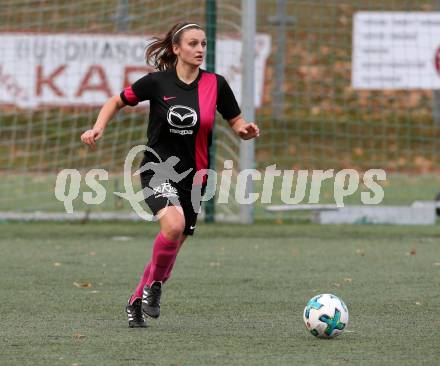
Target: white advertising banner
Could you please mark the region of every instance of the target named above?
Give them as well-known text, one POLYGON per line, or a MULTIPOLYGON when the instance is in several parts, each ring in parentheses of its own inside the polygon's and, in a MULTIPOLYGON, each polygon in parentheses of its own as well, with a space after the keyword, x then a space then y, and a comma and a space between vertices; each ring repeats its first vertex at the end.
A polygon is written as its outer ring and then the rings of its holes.
POLYGON ((359 12, 354 15, 353 24, 352 84, 354 89, 440 89, 440 12, 359 12))
MULTIPOLYGON (((147 35, 140 36, 120 35, 40 33, 2 32, 0 36, 0 105, 11 105, 23 108, 37 108, 47 106, 100 106, 111 96, 119 93, 127 85, 131 84, 143 75, 154 70, 146 66, 144 57, 147 40, 152 38, 147 35)), ((216 43, 216 72, 224 76, 230 84, 239 103, 241 99, 241 40, 231 38, 225 39, 219 38, 216 43)), ((261 106, 263 93, 265 68, 271 45, 270 35, 258 34, 256 38, 255 82, 256 86, 255 107, 261 106)))

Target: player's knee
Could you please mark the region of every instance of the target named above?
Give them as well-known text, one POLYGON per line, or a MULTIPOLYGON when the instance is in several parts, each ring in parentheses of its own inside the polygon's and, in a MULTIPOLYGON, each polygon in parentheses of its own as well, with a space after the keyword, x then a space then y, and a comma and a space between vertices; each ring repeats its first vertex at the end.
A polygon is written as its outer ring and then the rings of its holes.
POLYGON ((182 220, 176 220, 175 222, 171 222, 163 228, 163 234, 167 239, 172 241, 176 241, 180 240, 181 236, 183 235, 184 227, 184 221, 182 220))

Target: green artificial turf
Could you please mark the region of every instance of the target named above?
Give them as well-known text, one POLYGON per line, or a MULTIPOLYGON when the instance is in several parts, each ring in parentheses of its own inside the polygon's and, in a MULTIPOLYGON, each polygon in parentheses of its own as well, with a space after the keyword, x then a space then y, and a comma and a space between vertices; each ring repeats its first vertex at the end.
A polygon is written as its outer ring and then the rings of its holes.
POLYGON ((150 320, 148 329, 128 329, 124 307, 150 254, 152 241, 158 229, 158 223, 90 223, 86 224, 24 223, 1 223, 0 228, 0 292, 1 325, 0 330, 0 365, 314 365, 436 365, 440 356, 438 344, 440 324, 439 312, 440 294, 440 230, 439 226, 425 227, 282 225, 260 223, 249 226, 199 223, 194 238, 188 239, 179 255, 172 278, 164 287, 160 320, 150 320), (344 334, 333 340, 315 339, 304 327, 302 315, 305 304, 313 296, 320 293, 333 293, 345 300, 350 312, 350 321, 344 334))

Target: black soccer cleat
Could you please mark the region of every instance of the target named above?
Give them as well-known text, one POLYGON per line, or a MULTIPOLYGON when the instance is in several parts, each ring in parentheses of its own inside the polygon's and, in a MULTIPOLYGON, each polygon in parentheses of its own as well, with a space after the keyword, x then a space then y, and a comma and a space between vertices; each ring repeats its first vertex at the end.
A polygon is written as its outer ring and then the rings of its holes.
POLYGON ((128 316, 129 327, 132 328, 145 328, 147 327, 147 323, 144 317, 142 310, 142 302, 141 298, 137 298, 133 303, 133 304, 128 303, 126 307, 126 312, 128 316))
POLYGON ((162 285, 161 282, 154 282, 151 286, 151 288, 145 285, 143 290, 142 305, 143 314, 153 318, 158 318, 160 314, 160 301, 162 289, 162 285))

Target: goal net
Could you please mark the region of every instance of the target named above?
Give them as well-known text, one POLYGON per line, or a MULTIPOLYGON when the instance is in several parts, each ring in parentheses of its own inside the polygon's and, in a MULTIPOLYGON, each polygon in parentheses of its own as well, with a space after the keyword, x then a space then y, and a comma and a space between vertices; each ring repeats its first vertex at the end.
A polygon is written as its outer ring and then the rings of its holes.
MULTIPOLYGON (((392 31, 385 29, 381 17, 390 12, 431 14, 438 10, 438 1, 362 0, 264 0, 256 2, 257 16, 255 112, 262 135, 255 143, 255 167, 263 172, 267 166, 274 164, 280 169, 355 169, 360 172, 373 168, 386 169, 389 179, 384 183, 385 203, 408 204, 415 200, 432 200, 440 187, 438 175, 439 157, 440 95, 437 81, 440 77, 440 56, 427 52, 438 37, 438 22, 425 23, 423 42, 414 42, 409 34, 399 52, 386 38, 392 31), (367 34, 370 12, 376 23, 376 40, 356 38, 359 33, 367 34), (407 70, 415 84, 390 85, 403 70, 407 70), (377 54, 381 49, 399 59, 385 65, 377 62, 377 54), (419 84, 423 78, 420 62, 430 66, 434 75, 423 85, 419 84), (370 71, 382 85, 363 85, 370 71)), ((3 0, 0 9, 0 203, 0 211, 14 217, 50 217, 54 213, 65 214, 65 207, 54 195, 57 174, 63 169, 77 169, 82 176, 78 198, 73 201, 74 212, 121 217, 133 214, 130 205, 112 192, 123 192, 123 166, 126 155, 133 146, 146 143, 148 105, 136 108, 124 108, 109 125, 95 151, 80 142, 80 134, 94 124, 100 107, 109 95, 119 93, 123 86, 149 71, 142 58, 146 43, 151 36, 163 34, 174 22, 190 20, 207 26, 207 1, 91 0, 65 1, 3 0), (85 184, 85 175, 92 169, 106 169, 110 179, 101 182, 107 193, 104 203, 92 206, 84 203, 81 195, 91 189, 85 184)), ((216 71, 226 77, 240 100, 241 94, 241 26, 243 17, 240 0, 219 0, 217 4, 216 71)), ((234 160, 234 177, 239 169, 240 142, 224 120, 217 118, 215 134, 215 168, 220 175, 225 160, 234 160)), ((228 204, 215 205, 217 220, 238 221, 239 206, 231 196, 228 204)), ((254 217, 264 219, 273 217, 258 200, 254 205, 254 217)), ((320 203, 332 203, 332 182, 324 186, 320 203)), ((281 180, 276 180, 272 203, 281 204, 281 180)), ((261 190, 262 181, 254 183, 254 191, 261 190)), ((358 202, 360 195, 356 195, 346 203, 358 202)), ((408 25, 408 34, 418 30, 408 25)), ((135 190, 141 188, 135 178, 135 190)))

